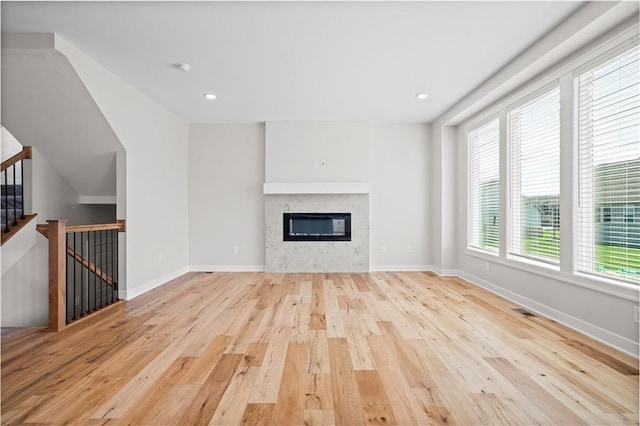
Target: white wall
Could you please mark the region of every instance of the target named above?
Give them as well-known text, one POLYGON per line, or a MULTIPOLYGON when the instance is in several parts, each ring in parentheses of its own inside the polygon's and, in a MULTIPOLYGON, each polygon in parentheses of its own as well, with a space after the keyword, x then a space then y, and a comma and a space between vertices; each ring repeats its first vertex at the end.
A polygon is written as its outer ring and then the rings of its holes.
POLYGON ((200 270, 262 270, 265 264, 264 235, 264 203, 263 188, 265 163, 264 158, 264 124, 190 124, 189 129, 189 262, 192 268, 200 270), (238 253, 234 253, 233 246, 238 246, 238 253))
POLYGON ((265 182, 365 182, 369 181, 368 124, 363 122, 270 122, 266 126, 266 159, 265 182))
POLYGON ((20 34, 2 34, 2 99, 2 123, 23 145, 38 148, 41 153, 80 196, 115 196, 115 152, 124 149, 66 57, 50 47, 54 34, 44 34, 41 41, 41 49, 34 46, 25 49, 25 43, 34 39, 30 35, 20 34))
POLYGON ((22 150, 22 146, 17 140, 5 127, 1 127, 0 131, 1 131, 0 135, 1 143, 0 161, 4 161, 8 159, 22 150))
MULTIPOLYGON (((549 271, 542 267, 527 266, 514 260, 472 254, 466 250, 467 206, 467 152, 464 134, 451 135, 459 123, 519 86, 526 85, 536 73, 559 61, 567 61, 581 45, 593 40, 629 16, 628 10, 634 8, 637 18, 637 4, 613 4, 595 3, 587 6, 453 107, 433 124, 434 175, 432 186, 434 193, 433 201, 434 264, 466 279, 615 347, 637 356, 639 326, 633 320, 633 310, 638 304, 638 291, 629 288, 595 285, 588 280, 557 271, 549 271), (446 182, 456 182, 453 186, 446 182)), ((551 72, 560 65, 550 68, 551 72)))
POLYGON ((21 230, 18 235, 2 246, 3 270, 1 292, 1 316, 2 326, 42 326, 47 324, 48 318, 48 240, 35 232, 35 223, 45 223, 49 219, 68 219, 68 225, 92 223, 99 223, 107 218, 102 208, 93 208, 78 204, 78 195, 60 175, 41 155, 34 147, 31 163, 33 186, 33 211, 39 215, 26 228, 21 230), (12 256, 9 251, 15 252, 21 248, 14 246, 14 242, 22 245, 27 240, 29 244, 36 243, 20 259, 9 268, 5 268, 4 261, 12 256))
POLYGON ((162 107, 56 35, 56 48, 67 57, 126 150, 126 217, 117 217, 127 221, 126 242, 126 297, 131 298, 182 274, 188 270, 188 127, 186 123, 162 107))
MULTIPOLYGON (((261 269, 264 265, 264 198, 262 191, 265 169, 265 126, 257 124, 192 124, 189 128, 189 263, 193 268, 205 270, 248 270, 261 269), (233 253, 233 246, 238 246, 239 253, 233 253)), ((359 145, 359 153, 366 153, 356 161, 366 165, 359 170, 371 170, 370 221, 372 254, 371 263, 373 269, 426 269, 431 263, 429 237, 430 126, 422 124, 373 124, 357 134, 369 134, 366 148, 359 145), (396 215, 400 211, 403 219, 396 221, 396 215), (386 253, 381 253, 380 248, 386 246, 386 253), (411 245, 412 253, 406 250, 411 245)), ((322 134, 331 133, 331 123, 322 123, 322 134)), ((306 142, 308 151, 313 152, 316 148, 312 142, 306 142)), ((308 134, 306 140, 324 140, 308 134)), ((334 123, 339 132, 345 123, 334 123)), ((287 175, 294 180, 297 175, 287 175)))
POLYGON ((431 126, 424 124, 371 124, 370 129, 370 153, 371 157, 370 178, 371 185, 370 204, 370 254, 372 270, 421 270, 430 269, 431 262, 429 224, 431 149, 431 126))

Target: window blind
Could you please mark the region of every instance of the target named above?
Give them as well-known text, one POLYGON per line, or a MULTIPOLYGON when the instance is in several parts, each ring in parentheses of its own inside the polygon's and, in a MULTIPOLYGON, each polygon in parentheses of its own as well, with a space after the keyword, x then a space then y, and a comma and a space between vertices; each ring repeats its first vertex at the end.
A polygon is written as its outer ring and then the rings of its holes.
POLYGON ((575 79, 578 119, 577 125, 578 139, 578 201, 576 247, 576 269, 579 271, 640 282, 640 48, 635 47, 613 59, 580 75, 575 79))
POLYGON ((468 244, 471 247, 497 252, 499 247, 499 212, 500 208, 499 199, 499 120, 497 119, 469 132, 467 136, 469 153, 469 184, 470 192, 468 244))
POLYGON ((508 112, 508 139, 510 154, 510 253, 552 263, 559 263, 560 218, 559 198, 560 178, 560 97, 558 87, 547 92, 508 112))

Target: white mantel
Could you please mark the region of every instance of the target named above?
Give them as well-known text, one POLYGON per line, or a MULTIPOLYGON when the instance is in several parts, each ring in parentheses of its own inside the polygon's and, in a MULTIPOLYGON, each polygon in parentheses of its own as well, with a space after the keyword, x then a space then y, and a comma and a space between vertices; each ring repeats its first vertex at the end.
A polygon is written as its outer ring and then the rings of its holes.
POLYGON ((370 194, 370 184, 362 182, 265 182, 263 189, 264 194, 370 194))

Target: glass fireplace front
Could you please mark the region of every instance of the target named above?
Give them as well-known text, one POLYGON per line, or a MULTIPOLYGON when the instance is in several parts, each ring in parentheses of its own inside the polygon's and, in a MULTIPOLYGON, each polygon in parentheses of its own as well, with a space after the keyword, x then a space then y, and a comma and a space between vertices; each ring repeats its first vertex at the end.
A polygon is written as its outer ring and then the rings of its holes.
POLYGON ((283 213, 283 221, 284 241, 351 241, 351 213, 283 213))

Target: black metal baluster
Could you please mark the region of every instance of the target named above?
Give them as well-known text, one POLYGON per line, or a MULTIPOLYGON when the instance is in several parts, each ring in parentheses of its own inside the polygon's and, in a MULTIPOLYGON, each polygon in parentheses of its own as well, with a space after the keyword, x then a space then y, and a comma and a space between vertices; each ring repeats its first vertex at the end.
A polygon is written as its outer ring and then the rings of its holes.
POLYGON ((94 300, 94 304, 93 311, 97 311, 97 291, 96 278, 97 274, 95 272, 95 268, 97 267, 97 263, 96 240, 96 236, 95 231, 91 231, 91 235, 93 235, 93 253, 94 273, 92 276, 93 286, 94 300))
POLYGON ((24 198, 24 160, 20 160, 21 182, 21 201, 22 199, 21 206, 21 219, 25 219, 24 206, 25 199, 24 198))
POLYGON ((73 270, 73 318, 71 319, 75 320, 77 319, 76 310, 76 284, 77 266, 77 262, 76 239, 76 233, 72 233, 73 239, 73 255, 72 259, 74 267, 73 270))
POLYGON ((9 209, 8 178, 8 169, 5 169, 4 174, 4 186, 5 216, 5 227, 4 232, 9 232, 9 209))
MULTIPOLYGON (((85 277, 85 273, 84 269, 86 268, 87 272, 86 274, 88 280, 89 267, 89 263, 85 267, 84 260, 81 265, 80 293, 80 317, 85 316, 85 300, 84 295, 85 277)), ((85 232, 80 232, 80 241, 82 252, 82 257, 86 259, 86 254, 84 250, 84 245, 85 240, 84 236, 85 232)))
POLYGON ((106 231, 102 229, 101 233, 103 234, 104 243, 103 252, 103 267, 104 287, 104 305, 107 306, 109 305, 109 291, 107 271, 108 271, 108 241, 106 231))
POLYGON ((71 294, 70 288, 71 274, 71 267, 69 258, 70 256, 68 252, 68 248, 70 245, 69 239, 71 234, 67 233, 65 236, 65 248, 66 270, 66 276, 65 280, 66 292, 66 304, 65 315, 67 324, 71 322, 70 308, 71 306, 70 300, 71 294))
POLYGON ((13 208, 14 216, 12 224, 14 226, 16 226, 18 217, 17 214, 17 202, 16 171, 16 167, 14 163, 14 165, 10 167, 12 168, 13 180, 12 189, 13 187, 13 208))
POLYGON ((111 258, 109 264, 109 276, 111 281, 110 290, 111 295, 110 296, 110 303, 114 302, 113 279, 113 252, 112 254, 113 248, 113 236, 112 238, 113 231, 111 230, 107 230, 107 239, 110 244, 110 249, 109 247, 108 253, 111 258))
MULTIPOLYGON (((100 260, 100 269, 102 272, 103 265, 103 261, 102 263, 104 249, 102 244, 103 242, 102 235, 102 231, 97 231, 99 235, 99 244, 100 250, 99 254, 100 260)), ((103 283, 102 279, 99 280, 100 290, 100 307, 101 309, 104 305, 103 296, 103 283)), ((100 274, 100 278, 102 278, 102 274, 100 274)))
POLYGON ((119 300, 119 279, 118 275, 119 271, 119 232, 117 229, 115 232, 115 239, 114 262, 115 265, 114 270, 114 287, 116 291, 116 300, 119 300))

